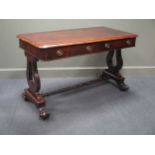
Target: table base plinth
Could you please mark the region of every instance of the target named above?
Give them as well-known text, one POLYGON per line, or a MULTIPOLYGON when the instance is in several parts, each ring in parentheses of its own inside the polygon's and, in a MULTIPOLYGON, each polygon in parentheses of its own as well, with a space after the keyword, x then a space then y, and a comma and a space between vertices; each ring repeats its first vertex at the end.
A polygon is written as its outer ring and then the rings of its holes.
POLYGON ((22 95, 23 99, 26 101, 28 101, 34 104, 35 104, 38 109, 39 115, 40 118, 44 120, 49 118, 50 116, 50 114, 46 108, 46 102, 43 96, 43 95, 36 93, 30 91, 32 90, 28 89, 25 89, 23 94, 22 95))

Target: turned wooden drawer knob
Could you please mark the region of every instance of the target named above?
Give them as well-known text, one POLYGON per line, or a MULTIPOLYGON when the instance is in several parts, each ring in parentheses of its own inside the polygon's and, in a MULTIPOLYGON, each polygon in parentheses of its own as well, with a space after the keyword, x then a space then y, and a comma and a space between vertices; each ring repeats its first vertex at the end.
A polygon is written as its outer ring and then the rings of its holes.
POLYGON ((90 46, 86 46, 86 50, 90 52, 94 51, 92 50, 94 49, 90 46))
POLYGON ((57 50, 56 52, 57 56, 63 56, 64 54, 63 50, 57 50))
POLYGON ((127 45, 131 45, 131 40, 127 40, 126 43, 127 45))
POLYGON ((111 47, 109 43, 106 43, 105 46, 105 48, 110 48, 111 47))

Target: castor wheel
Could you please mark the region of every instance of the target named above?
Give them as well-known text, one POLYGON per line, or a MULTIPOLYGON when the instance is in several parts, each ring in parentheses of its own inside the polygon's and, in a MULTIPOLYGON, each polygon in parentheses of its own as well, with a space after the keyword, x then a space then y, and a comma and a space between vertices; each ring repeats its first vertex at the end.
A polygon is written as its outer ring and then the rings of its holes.
POLYGON ((24 92, 22 95, 23 100, 28 102, 29 100, 25 94, 24 92))
POLYGON ((123 81, 122 83, 118 83, 118 87, 120 91, 128 91, 129 89, 129 88, 123 81))
POLYGON ((45 120, 49 118, 50 116, 50 114, 45 107, 41 107, 40 109, 39 107, 39 117, 43 120, 45 120))

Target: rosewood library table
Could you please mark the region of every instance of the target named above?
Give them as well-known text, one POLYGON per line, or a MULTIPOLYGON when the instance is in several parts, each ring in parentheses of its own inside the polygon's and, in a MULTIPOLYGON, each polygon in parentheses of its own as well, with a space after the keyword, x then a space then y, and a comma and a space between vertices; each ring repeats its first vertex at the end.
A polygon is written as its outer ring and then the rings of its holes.
MULTIPOLYGON (((25 55, 27 58, 27 70, 26 72, 28 85, 29 87, 24 91, 23 96, 25 101, 29 101, 33 103, 37 106, 39 113, 40 118, 45 119, 49 118, 50 114, 47 110, 45 104, 45 97, 52 94, 48 93, 44 94, 39 93, 41 86, 40 78, 38 72, 37 62, 40 60, 47 61, 81 55, 91 54, 101 52, 108 52, 106 60, 107 65, 107 69, 104 70, 99 79, 100 80, 113 80, 121 91, 128 91, 128 86, 124 82, 125 78, 121 75, 120 71, 123 65, 123 62, 121 53, 121 49, 124 48, 134 47, 136 41, 137 35, 109 28, 103 27, 95 27, 91 28, 86 28, 66 30, 62 30, 56 31, 35 33, 21 34, 17 36, 21 48, 24 49, 25 55)), ((70 89, 71 87, 65 88, 56 92, 55 93, 70 89)), ((84 82, 83 84, 76 85, 78 86, 84 85, 84 82)), ((75 88, 75 86, 72 87, 75 88)))

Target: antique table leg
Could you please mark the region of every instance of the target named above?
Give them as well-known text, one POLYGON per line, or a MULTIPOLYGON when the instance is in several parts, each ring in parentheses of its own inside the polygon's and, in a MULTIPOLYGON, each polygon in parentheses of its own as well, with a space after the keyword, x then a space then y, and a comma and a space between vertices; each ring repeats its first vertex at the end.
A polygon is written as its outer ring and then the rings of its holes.
POLYGON ((26 88, 23 94, 23 97, 25 101, 30 101, 36 105, 39 111, 39 114, 40 118, 45 119, 49 118, 50 114, 48 112, 45 107, 45 103, 46 103, 44 98, 40 93, 39 95, 39 91, 41 86, 40 78, 38 72, 37 63, 37 59, 33 58, 30 56, 26 55, 27 57, 27 70, 26 72, 28 85, 29 87, 27 90, 26 88))
POLYGON ((109 51, 106 59, 107 64, 108 68, 109 69, 104 70, 101 76, 101 78, 105 80, 112 79, 117 82, 118 88, 122 91, 126 91, 130 88, 124 83, 125 79, 124 76, 123 78, 120 72, 120 69, 121 71, 123 65, 123 61, 121 53, 121 49, 118 49, 116 50, 109 51), (116 63, 114 66, 114 61, 113 59, 115 53, 116 59, 116 63))

